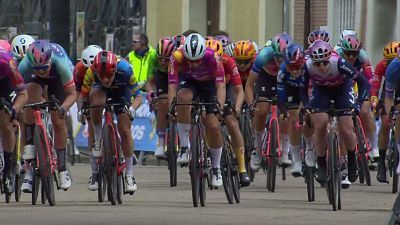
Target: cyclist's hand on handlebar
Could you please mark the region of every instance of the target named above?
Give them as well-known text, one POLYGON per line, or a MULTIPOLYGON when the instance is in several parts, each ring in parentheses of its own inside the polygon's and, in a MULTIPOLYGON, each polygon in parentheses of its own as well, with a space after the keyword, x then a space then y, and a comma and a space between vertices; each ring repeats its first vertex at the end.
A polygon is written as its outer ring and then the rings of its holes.
POLYGON ((59 106, 61 107, 58 107, 58 111, 61 117, 64 118, 66 115, 67 111, 63 106, 59 106))
POLYGON ((376 109, 378 105, 379 101, 377 96, 371 96, 370 100, 371 106, 373 109, 376 109))
POLYGON ((84 113, 82 111, 78 111, 77 114, 77 119, 80 123, 85 124, 86 123, 86 119, 84 113))
POLYGON ((132 122, 133 120, 136 115, 136 111, 133 106, 130 106, 128 110, 127 111, 129 117, 132 122))

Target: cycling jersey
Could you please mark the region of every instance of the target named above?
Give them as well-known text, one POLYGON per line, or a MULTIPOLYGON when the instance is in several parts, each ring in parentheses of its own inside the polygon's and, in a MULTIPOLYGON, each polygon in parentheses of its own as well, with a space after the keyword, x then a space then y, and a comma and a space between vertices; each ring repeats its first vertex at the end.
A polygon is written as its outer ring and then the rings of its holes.
POLYGON ((277 78, 277 85, 278 101, 282 103, 287 103, 285 102, 292 103, 295 97, 296 99, 295 103, 299 103, 300 98, 299 100, 298 96, 299 92, 299 88, 301 81, 301 76, 297 77, 293 77, 290 73, 286 68, 286 63, 282 63, 280 67, 277 78))
POLYGON ((111 85, 111 87, 107 88, 103 87, 100 81, 93 71, 93 65, 87 69, 86 73, 84 77, 83 84, 81 88, 81 94, 84 96, 88 96, 91 88, 94 83, 101 87, 105 89, 112 90, 125 89, 123 88, 128 87, 131 92, 131 96, 135 97, 140 94, 140 90, 137 82, 133 73, 132 67, 128 61, 124 59, 119 59, 118 61, 114 79, 111 85))
POLYGON ((219 58, 215 55, 213 50, 207 48, 205 54, 201 60, 200 64, 195 68, 192 69, 188 59, 183 55, 183 50, 181 49, 176 50, 172 55, 170 59, 169 67, 168 72, 168 84, 178 84, 179 80, 178 74, 180 73, 188 79, 196 81, 206 81, 215 80, 216 83, 224 83, 224 70, 219 58))
POLYGON ((73 76, 75 84, 76 90, 79 91, 80 91, 82 86, 85 74, 87 69, 85 65, 84 65, 82 61, 79 61, 76 65, 73 71, 73 76))
POLYGON ((387 62, 385 59, 381 59, 383 60, 379 61, 375 68, 374 76, 373 79, 371 87, 371 96, 378 96, 383 76, 385 76, 385 73, 388 66, 387 62))
POLYGON ((399 84, 400 78, 400 60, 397 56, 396 58, 392 60, 392 61, 388 66, 385 73, 386 81, 385 89, 389 96, 400 86, 399 84))
MULTIPOLYGON (((26 87, 23 79, 19 71, 16 63, 13 58, 12 54, 8 52, 0 51, 0 83, 4 83, 4 80, 9 79, 10 83, 8 88, 14 90, 15 92, 19 92, 26 89, 26 87)), ((4 97, 6 96, 1 96, 4 97)))
POLYGON ((235 86, 242 85, 241 78, 239 73, 234 59, 228 55, 227 54, 223 54, 221 58, 224 69, 225 75, 225 83, 228 84, 230 83, 234 85, 235 86))
POLYGON ((271 46, 267 47, 266 47, 260 51, 256 58, 256 59, 252 67, 252 72, 253 70, 256 74, 260 74, 261 70, 264 70, 269 75, 273 76, 277 76, 279 69, 279 65, 276 65, 274 58, 274 51, 271 46))
POLYGON ((27 80, 31 80, 32 78, 49 79, 60 79, 64 88, 74 87, 74 83, 72 71, 73 71, 73 66, 71 61, 65 51, 59 44, 51 43, 50 45, 52 49, 51 64, 50 71, 47 75, 43 76, 34 75, 34 68, 29 61, 28 57, 24 57, 18 66, 18 68, 27 83, 27 80))
POLYGON ((161 69, 158 67, 156 67, 154 73, 154 77, 153 77, 156 88, 156 96, 157 96, 168 93, 168 72, 166 69, 165 71, 161 69))
MULTIPOLYGON (((373 75, 373 71, 368 54, 364 49, 361 49, 357 58, 353 66, 354 67, 359 71, 363 70, 362 71, 364 75, 368 80, 370 84, 372 83, 373 75)), ((336 48, 337 55, 338 53, 340 57, 344 58, 344 53, 343 49, 340 46, 336 48)))

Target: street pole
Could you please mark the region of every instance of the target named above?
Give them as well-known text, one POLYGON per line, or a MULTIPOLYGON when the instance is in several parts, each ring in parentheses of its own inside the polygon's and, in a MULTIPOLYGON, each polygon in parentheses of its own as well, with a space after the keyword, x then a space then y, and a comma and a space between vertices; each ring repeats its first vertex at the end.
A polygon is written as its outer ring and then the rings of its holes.
POLYGON ((55 1, 51 1, 50 22, 50 41, 61 45, 66 51, 70 56, 70 0, 55 1))
POLYGON ((304 19, 304 47, 307 48, 308 48, 308 36, 310 32, 310 16, 311 18, 310 11, 310 1, 312 0, 305 0, 305 4, 304 19))

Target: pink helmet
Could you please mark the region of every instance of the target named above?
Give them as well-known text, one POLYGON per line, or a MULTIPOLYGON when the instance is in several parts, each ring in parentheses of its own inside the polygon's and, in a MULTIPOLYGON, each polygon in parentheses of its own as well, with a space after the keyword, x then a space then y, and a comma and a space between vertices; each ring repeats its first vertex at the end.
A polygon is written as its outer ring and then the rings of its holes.
POLYGON ((47 64, 50 60, 52 55, 52 50, 48 41, 44 40, 38 40, 34 42, 30 45, 30 46, 27 53, 27 56, 29 60, 33 66, 39 66, 47 64))
POLYGON ((10 43, 6 40, 4 40, 0 39, 0 50, 7 51, 7 52, 11 51, 11 47, 10 43))
POLYGON ((317 40, 309 47, 308 51, 309 55, 313 62, 314 61, 325 61, 329 60, 332 54, 332 46, 328 43, 322 40, 317 40))
POLYGON ((340 38, 340 45, 344 51, 360 51, 362 46, 361 42, 358 38, 357 36, 353 35, 346 35, 348 36, 344 36, 341 40, 340 38))
POLYGON ((169 57, 175 49, 175 44, 174 40, 168 37, 166 37, 160 39, 157 45, 157 49, 156 49, 158 56, 169 57))

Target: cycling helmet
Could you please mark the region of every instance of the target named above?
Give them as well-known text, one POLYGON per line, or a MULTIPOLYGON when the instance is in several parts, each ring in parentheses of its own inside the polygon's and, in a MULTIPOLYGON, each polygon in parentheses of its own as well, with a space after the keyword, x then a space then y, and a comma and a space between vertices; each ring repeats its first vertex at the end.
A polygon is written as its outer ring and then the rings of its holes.
POLYGON ((324 41, 320 40, 316 40, 309 48, 308 50, 310 58, 313 60, 311 61, 327 61, 330 59, 332 52, 332 46, 328 43, 324 41))
POLYGON ((252 42, 252 43, 255 49, 256 53, 257 55, 259 51, 259 48, 256 42, 254 41, 249 40, 252 42))
POLYGON ((391 60, 398 56, 398 48, 400 43, 399 42, 391 41, 393 42, 389 42, 383 49, 383 55, 386 60, 391 60))
POLYGON ((214 40, 216 39, 212 36, 207 36, 205 37, 206 41, 210 40, 214 40))
POLYGON ((360 51, 361 47, 361 41, 354 35, 346 35, 348 36, 344 36, 341 40, 340 38, 340 45, 344 51, 360 51))
POLYGON ((28 50, 30 45, 35 41, 34 38, 29 35, 22 34, 15 37, 12 41, 12 50, 15 56, 21 59, 24 57, 28 50))
POLYGON ((343 38, 348 35, 353 35, 357 36, 357 32, 353 30, 347 29, 345 30, 343 30, 341 34, 341 38, 343 38))
POLYGON ((92 63, 93 72, 95 72, 100 79, 107 78, 111 79, 114 75, 117 67, 117 58, 115 54, 110 51, 101 51, 95 56, 93 64, 92 63))
POLYGON ((0 50, 7 51, 7 52, 11 50, 11 46, 9 42, 6 40, 1 40, 0 38, 0 50))
POLYGON ((275 53, 284 53, 287 47, 292 41, 291 36, 285 33, 283 33, 275 36, 272 40, 272 41, 271 45, 275 53))
POLYGON ((233 57, 234 53, 233 53, 236 43, 231 43, 227 45, 224 49, 225 53, 232 57, 233 57))
POLYGON ((205 54, 206 48, 206 42, 204 38, 204 37, 197 33, 193 33, 186 37, 183 47, 183 53, 186 58, 190 60, 198 60, 202 58, 205 54))
POLYGON ((329 42, 330 40, 330 35, 327 31, 323 30, 315 30, 311 32, 308 37, 308 44, 311 45, 314 41, 319 39, 325 41, 325 42, 329 42))
POLYGON ((177 35, 172 38, 175 44, 175 48, 177 48, 184 44, 185 38, 185 36, 183 35, 177 35))
POLYGON ((44 40, 37 40, 32 43, 29 48, 27 54, 27 56, 29 60, 33 66, 39 66, 44 65, 49 63, 52 55, 52 50, 48 41, 44 40))
POLYGON ((89 67, 93 64, 94 59, 97 54, 103 50, 102 48, 96 45, 88 45, 82 52, 81 59, 83 64, 88 68, 89 67))
POLYGON ((288 46, 285 53, 285 62, 288 64, 293 64, 300 65, 304 63, 305 61, 305 53, 303 47, 297 44, 295 44, 293 43, 288 46))
POLYGON ((175 43, 173 39, 169 37, 163 37, 165 38, 161 38, 158 43, 157 46, 156 51, 157 49, 157 55, 159 56, 166 57, 170 57, 172 53, 175 49, 175 43))
POLYGON ((221 56, 223 54, 223 50, 222 45, 218 40, 207 40, 206 43, 207 48, 209 48, 213 50, 217 55, 221 56))
POLYGON ((253 59, 256 54, 256 51, 253 42, 248 40, 243 40, 236 43, 233 53, 233 57, 238 60, 246 60, 253 59))
POLYGON ((215 39, 221 42, 221 43, 224 48, 229 44, 231 43, 231 39, 228 36, 224 35, 218 35, 214 37, 216 38, 215 39))

